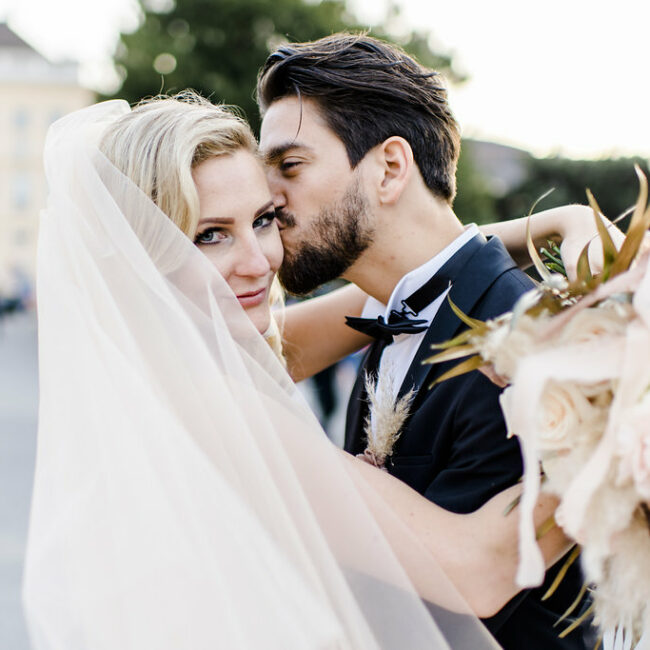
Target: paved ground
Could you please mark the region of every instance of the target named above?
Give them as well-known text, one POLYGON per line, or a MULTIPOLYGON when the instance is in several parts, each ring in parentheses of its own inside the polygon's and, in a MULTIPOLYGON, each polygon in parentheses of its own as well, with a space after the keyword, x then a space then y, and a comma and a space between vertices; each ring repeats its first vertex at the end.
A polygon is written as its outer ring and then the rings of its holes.
POLYGON ((20 601, 20 587, 34 465, 37 412, 37 374, 36 319, 33 313, 13 315, 0 320, 0 648, 10 650, 25 650, 29 648, 20 601))

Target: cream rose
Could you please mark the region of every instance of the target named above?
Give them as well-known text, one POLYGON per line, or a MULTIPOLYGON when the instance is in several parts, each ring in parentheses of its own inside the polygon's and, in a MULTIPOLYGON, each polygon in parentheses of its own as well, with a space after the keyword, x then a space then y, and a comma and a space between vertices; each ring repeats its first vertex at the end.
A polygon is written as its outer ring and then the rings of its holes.
POLYGON ((602 433, 606 420, 601 408, 594 406, 587 395, 592 391, 570 382, 560 382, 550 381, 543 392, 537 422, 537 429, 536 446, 542 457, 547 453, 567 452, 586 439, 591 439, 598 428, 598 434, 602 433))
POLYGON ((645 499, 650 499, 650 424, 647 418, 650 414, 647 413, 643 425, 644 429, 637 438, 637 449, 634 458, 633 471, 634 483, 640 495, 645 499))
POLYGON ((497 374, 508 379, 513 379, 518 363, 527 356, 540 350, 538 332, 546 320, 542 315, 534 319, 527 315, 523 315, 514 320, 505 322, 499 327, 489 332, 482 346, 481 351, 483 358, 491 361, 497 374))
POLYGON ((606 336, 624 336, 628 325, 634 317, 634 311, 631 304, 611 299, 596 307, 586 308, 578 312, 563 328, 556 342, 557 345, 582 343, 594 341, 606 336))
POLYGON ((623 484, 633 482, 640 496, 644 499, 650 499, 650 394, 646 393, 642 400, 623 414, 617 432, 618 451, 620 459, 619 470, 619 483, 623 484))

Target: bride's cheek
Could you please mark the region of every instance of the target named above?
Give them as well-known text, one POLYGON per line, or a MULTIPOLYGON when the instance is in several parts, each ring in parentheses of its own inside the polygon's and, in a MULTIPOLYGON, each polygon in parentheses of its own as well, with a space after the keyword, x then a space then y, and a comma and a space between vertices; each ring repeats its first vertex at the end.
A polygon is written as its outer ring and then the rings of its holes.
POLYGON ((198 247, 201 251, 224 279, 229 283, 229 279, 232 273, 230 256, 227 251, 217 245, 198 247))

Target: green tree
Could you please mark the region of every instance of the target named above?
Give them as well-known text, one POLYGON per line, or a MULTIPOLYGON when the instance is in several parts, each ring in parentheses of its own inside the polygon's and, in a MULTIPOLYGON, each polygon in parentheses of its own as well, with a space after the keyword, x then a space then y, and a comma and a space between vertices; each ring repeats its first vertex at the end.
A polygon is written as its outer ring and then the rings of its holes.
POLYGON ((500 220, 496 206, 496 199, 485 179, 476 167, 469 148, 463 143, 456 172, 457 191, 453 206, 454 212, 463 223, 475 223, 482 224, 500 220))
POLYGON ((604 214, 611 219, 615 218, 636 202, 639 187, 633 164, 638 164, 650 179, 648 161, 640 158, 629 158, 594 160, 573 160, 560 157, 538 159, 531 158, 528 163, 528 177, 521 185, 497 201, 497 213, 504 215, 514 216, 527 213, 536 200, 551 188, 555 189, 540 205, 540 209, 571 203, 587 203, 586 188, 590 189, 604 214))
MULTIPOLYGON (((344 0, 204 0, 139 0, 142 14, 141 26, 133 33, 122 34, 115 56, 115 62, 124 79, 122 87, 114 96, 133 102, 147 96, 193 88, 215 101, 239 106, 256 131, 260 123, 253 93, 259 68, 272 50, 283 41, 303 41, 316 39, 337 31, 364 29, 347 9, 344 0)), ((399 39, 399 43, 423 64, 446 72, 453 78, 458 79, 448 56, 434 52, 429 45, 429 35, 421 31, 412 31, 399 39)), ((397 10, 394 6, 389 9, 388 22, 395 17, 397 10)), ((379 28, 371 32, 382 39, 387 35, 379 28)))

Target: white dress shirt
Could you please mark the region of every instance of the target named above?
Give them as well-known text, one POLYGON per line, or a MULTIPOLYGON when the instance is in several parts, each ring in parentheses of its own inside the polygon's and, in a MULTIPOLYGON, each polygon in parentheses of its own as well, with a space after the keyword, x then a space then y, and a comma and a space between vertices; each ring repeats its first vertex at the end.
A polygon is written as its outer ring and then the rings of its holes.
MULTIPOLYGON (((363 318, 376 318, 381 314, 387 322, 391 310, 402 311, 403 306, 401 301, 406 299, 423 285, 458 251, 475 236, 480 233, 475 223, 466 227, 464 232, 430 260, 407 274, 398 282, 386 305, 371 297, 366 301, 362 314, 363 318)), ((383 376, 390 377, 395 398, 418 349, 426 334, 426 330, 416 334, 400 334, 394 337, 394 342, 386 347, 381 357, 378 372, 383 376)), ((450 290, 448 288, 413 319, 425 320, 429 326, 450 290)))

